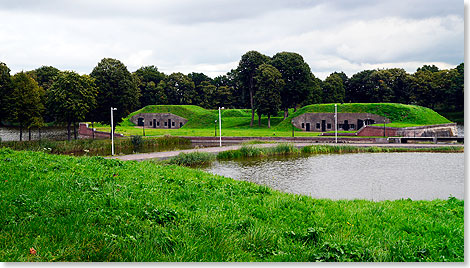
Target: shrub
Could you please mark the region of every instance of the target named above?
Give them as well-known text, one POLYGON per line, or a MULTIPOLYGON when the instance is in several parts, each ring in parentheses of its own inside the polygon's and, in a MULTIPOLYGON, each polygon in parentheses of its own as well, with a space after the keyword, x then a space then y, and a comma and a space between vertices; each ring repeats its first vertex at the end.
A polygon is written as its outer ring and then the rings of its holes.
POLYGON ((205 152, 199 152, 195 151, 197 152, 185 153, 181 153, 175 157, 171 158, 167 161, 170 164, 174 164, 184 166, 196 166, 209 164, 213 161, 215 160, 216 156, 213 154, 205 152))

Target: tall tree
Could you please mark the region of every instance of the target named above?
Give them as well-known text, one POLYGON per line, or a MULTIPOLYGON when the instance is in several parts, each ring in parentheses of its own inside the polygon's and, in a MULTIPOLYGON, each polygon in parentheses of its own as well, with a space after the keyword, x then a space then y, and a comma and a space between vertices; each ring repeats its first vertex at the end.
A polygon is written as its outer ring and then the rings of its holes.
POLYGON ((57 121, 67 123, 68 139, 69 141, 71 138, 71 131, 70 127, 73 122, 74 130, 74 137, 77 138, 75 123, 84 120, 86 116, 96 107, 96 103, 97 89, 94 82, 94 79, 87 75, 80 75, 71 71, 66 71, 59 74, 55 82, 51 85, 48 97, 48 107, 50 107, 57 121))
POLYGON ((165 81, 166 87, 165 89, 169 104, 182 105, 193 105, 195 97, 197 94, 195 90, 195 86, 193 81, 187 76, 183 74, 178 72, 179 73, 173 73, 169 75, 165 81))
POLYGON ((454 78, 453 77, 453 82, 451 90, 452 99, 451 102, 453 103, 455 112, 456 111, 463 111, 464 109, 464 89, 465 91, 464 84, 464 63, 461 63, 455 68, 457 72, 454 78))
POLYGON ((12 102, 8 99, 11 97, 12 89, 12 85, 10 73, 10 70, 5 63, 1 62, 0 63, 0 124, 1 126, 3 120, 7 118, 9 113, 9 104, 12 102))
POLYGON ((255 104, 256 110, 259 115, 263 114, 268 116, 268 128, 270 128, 270 119, 272 115, 276 115, 279 111, 282 103, 281 98, 281 88, 285 87, 285 83, 282 78, 282 74, 273 66, 268 64, 263 64, 258 67, 257 75, 255 77, 256 85, 258 89, 255 94, 255 104))
POLYGON ((345 89, 345 102, 354 102, 365 103, 370 102, 369 96, 369 92, 373 91, 374 86, 370 77, 376 71, 372 70, 365 70, 355 74, 348 79, 348 84, 345 89))
POLYGON ((307 98, 304 98, 306 99, 299 104, 302 106, 304 106, 312 104, 322 103, 322 83, 321 79, 315 77, 314 74, 311 74, 310 84, 309 88, 308 86, 309 92, 307 98))
POLYGON ((250 107, 252 111, 252 116, 250 124, 251 128, 253 124, 255 112, 254 101, 254 95, 256 90, 254 78, 256 74, 257 68, 261 65, 269 61, 269 57, 262 54, 256 51, 249 51, 242 56, 238 66, 236 70, 237 74, 237 79, 239 82, 241 89, 246 92, 249 92, 250 107))
POLYGON ((310 92, 309 88, 312 84, 311 78, 312 79, 310 67, 305 62, 302 56, 296 53, 288 52, 282 52, 274 55, 271 62, 272 65, 277 68, 282 75, 282 77, 285 82, 285 86, 281 89, 282 109, 284 109, 284 118, 288 117, 288 109, 292 108, 296 109, 297 105, 307 98, 310 92))
POLYGON ((24 126, 25 127, 29 128, 42 120, 42 115, 44 111, 44 105, 42 101, 43 100, 44 90, 38 86, 37 82, 29 76, 23 72, 15 74, 12 78, 12 90, 11 95, 9 98, 10 105, 9 106, 9 119, 13 122, 17 122, 20 127, 20 142, 22 139, 24 126))
POLYGON ((193 104, 205 107, 209 104, 211 107, 210 103, 214 101, 210 99, 213 98, 206 95, 205 95, 208 90, 208 88, 207 87, 213 83, 213 80, 209 77, 203 73, 197 73, 193 72, 189 74, 188 73, 188 78, 192 80, 194 83, 195 87, 195 91, 196 93, 192 101, 194 103, 193 104))
MULTIPOLYGON (((42 66, 38 68, 31 71, 28 71, 27 74, 31 76, 38 84, 38 85, 44 89, 45 93, 44 97, 47 96, 50 87, 60 72, 60 70, 52 66, 42 66)), ((54 120, 53 115, 49 112, 52 110, 47 107, 46 108, 44 115, 44 120, 47 122, 53 122, 54 120)), ((44 99, 43 102, 46 103, 46 99, 44 99)))
POLYGON ((345 90, 342 77, 337 73, 332 73, 323 81, 322 86, 322 90, 323 94, 322 97, 322 101, 325 103, 333 103, 344 102, 345 96, 345 90))
POLYGON ((140 106, 143 107, 149 105, 163 104, 160 101, 161 96, 157 89, 157 85, 166 77, 164 73, 158 71, 158 68, 152 65, 150 66, 145 66, 138 69, 133 73, 139 78, 139 84, 138 86, 140 90, 141 94, 139 101, 140 101, 140 106))
POLYGON ((97 107, 94 113, 97 116, 95 121, 110 125, 110 108, 113 107, 118 109, 114 112, 114 122, 113 129, 128 115, 139 107, 139 103, 140 91, 138 87, 138 82, 135 76, 132 75, 124 64, 118 60, 110 58, 103 58, 98 64, 91 73, 91 77, 95 78, 95 82, 98 89, 97 102, 97 107))

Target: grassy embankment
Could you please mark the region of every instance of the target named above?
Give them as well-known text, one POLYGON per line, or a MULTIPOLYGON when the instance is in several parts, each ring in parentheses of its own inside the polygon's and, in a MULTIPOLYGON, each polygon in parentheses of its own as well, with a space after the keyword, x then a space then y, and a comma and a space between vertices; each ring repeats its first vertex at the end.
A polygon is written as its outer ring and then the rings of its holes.
MULTIPOLYGON (((121 125, 117 127, 117 132, 127 135, 142 135, 142 129, 137 127, 129 121, 130 116, 140 113, 172 113, 188 119, 188 123, 180 129, 145 129, 146 135, 155 136, 167 134, 175 136, 214 136, 215 128, 215 120, 218 120, 218 110, 207 110, 197 106, 185 105, 155 105, 145 107, 133 113, 126 118, 121 125)), ((291 123, 292 118, 307 112, 334 112, 334 104, 316 104, 303 107, 299 109, 294 113, 291 108, 290 115, 285 121, 281 113, 276 116, 271 118, 272 129, 267 129, 267 118, 263 117, 261 126, 257 126, 257 117, 253 127, 249 126, 251 118, 251 111, 247 109, 230 109, 222 110, 222 136, 292 136, 292 127, 291 123)), ((393 121, 386 126, 397 127, 402 127, 446 123, 450 123, 450 121, 430 109, 418 106, 410 105, 383 103, 349 103, 338 105, 338 112, 344 112, 373 113, 386 116, 393 121)), ((320 132, 303 132, 296 128, 295 136, 318 136, 320 132)), ((109 131, 109 127, 103 126, 99 126, 98 130, 109 131)))
POLYGON ((94 157, 75 157, 45 154, 40 152, 18 152, 8 149, 0 149, 0 261, 235 261, 464 261, 464 201, 453 198, 446 200, 420 201, 403 200, 375 202, 362 200, 348 200, 333 201, 277 192, 266 187, 209 174, 201 171, 176 166, 156 165, 150 162, 121 161, 94 157), (30 254, 30 248, 35 248, 36 254, 30 254))
MULTIPOLYGON (((62 141, 45 140, 23 141, 14 141, 0 142, 0 148, 10 148, 14 150, 18 150, 41 151, 54 154, 92 155, 99 155, 104 156, 111 155, 111 139, 78 139, 80 140, 62 141)), ((133 136, 135 137, 115 139, 115 154, 145 151, 163 151, 176 149, 189 146, 192 142, 188 139, 171 136, 155 137, 151 138, 138 136, 133 136)))

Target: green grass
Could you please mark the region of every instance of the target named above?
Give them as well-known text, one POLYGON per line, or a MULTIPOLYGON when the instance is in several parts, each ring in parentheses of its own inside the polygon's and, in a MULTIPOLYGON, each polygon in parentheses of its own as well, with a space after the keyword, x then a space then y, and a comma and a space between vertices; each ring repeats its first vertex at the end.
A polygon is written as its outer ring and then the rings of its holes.
POLYGON ((34 152, 17 152, 10 149, 0 149, 0 261, 7 262, 38 261, 161 261, 165 262, 276 261, 300 262, 321 261, 360 261, 364 262, 417 261, 464 261, 464 201, 452 197, 447 200, 420 201, 402 200, 377 202, 361 200, 346 200, 334 201, 284 193, 251 183, 234 180, 183 167, 159 165, 149 162, 122 161, 97 157, 73 157, 34 152), (30 255, 29 248, 34 248, 38 253, 30 255))

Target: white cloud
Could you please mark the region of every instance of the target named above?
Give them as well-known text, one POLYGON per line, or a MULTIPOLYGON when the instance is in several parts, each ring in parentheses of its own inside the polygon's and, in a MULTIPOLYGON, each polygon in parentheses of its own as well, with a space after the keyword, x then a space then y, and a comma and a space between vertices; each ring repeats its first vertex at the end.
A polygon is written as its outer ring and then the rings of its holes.
POLYGON ((111 57, 123 61, 132 72, 143 65, 154 65, 166 73, 177 72, 202 72, 213 77, 227 72, 236 67, 241 56, 249 50, 256 50, 269 56, 282 51, 296 52, 303 56, 316 76, 323 78, 333 71, 343 71, 349 75, 362 70, 387 67, 399 67, 411 72, 421 65, 434 62, 439 66, 450 68, 464 61, 464 30, 463 7, 460 1, 445 1, 433 0, 429 2, 421 0, 405 1, 354 1, 354 5, 349 1, 302 0, 292 1, 253 1, 249 0, 233 1, 186 1, 151 1, 147 0, 129 1, 15 1, 0 1, 0 16, 5 23, 0 27, 0 61, 5 62, 13 72, 33 69, 43 65, 51 65, 61 69, 89 73, 103 57, 111 57))

